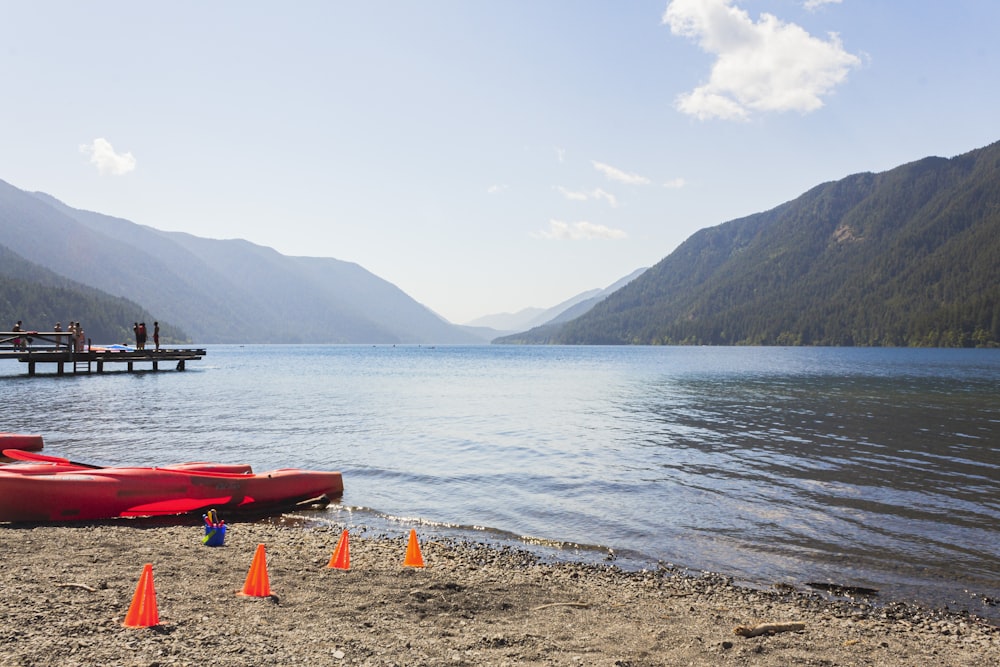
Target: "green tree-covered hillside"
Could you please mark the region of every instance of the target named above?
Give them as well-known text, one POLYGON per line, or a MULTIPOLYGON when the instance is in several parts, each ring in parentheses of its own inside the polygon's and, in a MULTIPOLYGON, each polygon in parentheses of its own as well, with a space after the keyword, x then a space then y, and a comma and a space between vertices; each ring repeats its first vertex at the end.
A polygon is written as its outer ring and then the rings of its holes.
MULTIPOLYGON (((0 330, 9 331, 18 320, 22 321, 24 330, 51 331, 56 322, 60 322, 65 331, 71 320, 81 322, 87 337, 97 343, 134 343, 133 322, 145 321, 151 333, 153 323, 157 318, 145 309, 130 300, 110 295, 59 276, 44 268, 27 261, 4 246, 0 246, 0 330)), ((187 334, 161 319, 161 342, 166 344, 189 342, 187 334)))
POLYGON ((864 173, 821 185, 774 209, 699 231, 658 264, 582 316, 566 324, 507 337, 496 342, 587 344, 827 345, 840 346, 995 346, 1000 344, 1000 142, 951 159, 927 158, 880 174, 864 173))

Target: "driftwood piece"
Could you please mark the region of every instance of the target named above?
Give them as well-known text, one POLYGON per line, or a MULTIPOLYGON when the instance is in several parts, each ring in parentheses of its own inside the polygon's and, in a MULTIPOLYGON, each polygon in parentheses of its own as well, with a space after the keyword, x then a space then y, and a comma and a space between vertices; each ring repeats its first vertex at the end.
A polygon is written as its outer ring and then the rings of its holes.
POLYGON ((770 623, 763 623, 753 626, 739 626, 734 629, 735 634, 748 638, 760 636, 765 634, 770 635, 782 632, 792 631, 796 632, 805 630, 805 623, 799 622, 774 622, 770 623))
POLYGON ((817 582, 807 582, 806 586, 817 589, 828 591, 836 595, 845 596, 875 596, 879 594, 879 589, 859 586, 843 585, 833 583, 817 582))
POLYGON ((71 588, 79 588, 91 592, 96 592, 97 589, 88 585, 81 583, 57 583, 54 585, 58 587, 71 588))
POLYGON ((536 611, 548 608, 560 606, 565 606, 586 608, 590 607, 590 603, 580 602, 557 602, 555 603, 551 603, 538 606, 533 608, 533 611, 536 611))

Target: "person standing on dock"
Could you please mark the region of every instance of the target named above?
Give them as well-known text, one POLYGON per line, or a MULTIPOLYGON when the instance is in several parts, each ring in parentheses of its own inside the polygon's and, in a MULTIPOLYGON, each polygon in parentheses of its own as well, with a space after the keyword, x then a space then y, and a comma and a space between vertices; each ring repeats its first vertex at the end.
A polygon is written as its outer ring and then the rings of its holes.
POLYGON ((62 339, 62 335, 58 332, 62 332, 61 322, 56 322, 52 330, 58 334, 54 337, 57 348, 61 347, 62 339))
POLYGON ((145 322, 140 322, 138 329, 138 349, 145 350, 146 343, 147 339, 147 331, 146 327, 145 322))
POLYGON ((137 350, 140 349, 140 341, 139 326, 138 322, 134 322, 133 329, 134 334, 136 343, 135 344, 137 350))
POLYGON ((160 351, 159 330, 159 326, 158 321, 154 321, 154 329, 153 338, 156 352, 160 351))
MULTIPOLYGON (((14 349, 22 349, 22 339, 19 337, 15 337, 12 341, 14 349)), ((12 329, 13 332, 20 332, 22 328, 22 321, 19 319, 12 329)))

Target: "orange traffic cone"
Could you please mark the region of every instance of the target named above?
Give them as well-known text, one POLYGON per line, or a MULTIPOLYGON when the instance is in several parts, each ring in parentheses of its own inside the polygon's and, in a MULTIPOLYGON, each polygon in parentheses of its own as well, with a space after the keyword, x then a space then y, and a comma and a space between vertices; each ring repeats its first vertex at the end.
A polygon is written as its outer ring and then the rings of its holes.
POLYGON ((239 594, 244 596, 259 597, 269 597, 271 594, 267 569, 266 557, 264 544, 258 544, 249 572, 242 590, 239 594))
POLYGON ((350 570, 349 542, 348 537, 348 530, 345 529, 342 533, 334 552, 329 562, 328 567, 337 569, 346 570, 350 570))
POLYGON ((130 606, 123 623, 124 626, 136 628, 141 627, 151 627, 159 624, 157 605, 152 573, 152 565, 146 563, 139 581, 130 606))
POLYGON ((411 529, 404 563, 404 567, 424 567, 424 563, 417 537, 415 529, 411 529))

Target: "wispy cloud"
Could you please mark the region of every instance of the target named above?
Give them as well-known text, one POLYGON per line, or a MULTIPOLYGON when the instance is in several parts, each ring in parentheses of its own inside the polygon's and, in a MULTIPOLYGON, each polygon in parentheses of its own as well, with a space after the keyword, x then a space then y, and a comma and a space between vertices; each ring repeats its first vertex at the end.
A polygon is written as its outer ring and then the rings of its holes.
POLYGON ((684 187, 688 184, 684 178, 678 177, 663 183, 663 188, 674 189, 679 189, 684 187))
POLYGON ((649 179, 640 175, 626 172, 601 162, 592 161, 594 168, 605 175, 610 180, 627 184, 636 185, 645 185, 650 183, 649 179))
POLYGON ((136 160, 130 151, 122 154, 116 152, 110 142, 103 138, 97 138, 90 144, 83 144, 79 146, 80 153, 90 154, 90 162, 95 165, 101 174, 124 175, 134 170, 136 166, 136 160))
POLYGON ((576 201, 603 200, 613 207, 617 206, 617 199, 615 195, 599 188, 589 191, 573 191, 561 186, 556 186, 556 189, 567 199, 576 201))
POLYGON ((503 184, 495 184, 488 187, 487 192, 490 194, 498 194, 507 190, 509 185, 503 184))
MULTIPOLYGON (((745 11, 734 6, 734 0, 672 0, 663 16, 663 23, 669 25, 672 33, 696 40, 703 51, 717 55, 708 83, 678 97, 676 107, 682 112, 701 119, 716 118, 744 121, 753 112, 813 111, 823 106, 823 98, 846 79, 849 70, 862 64, 860 58, 845 51, 837 34, 829 33, 826 40, 812 36, 798 25, 784 22, 773 15, 763 12, 755 23, 745 11)), ((807 5, 819 6, 824 0, 808 0, 807 5)))
POLYGON ((549 229, 540 231, 532 235, 538 238, 575 241, 580 240, 608 239, 615 240, 627 238, 627 234, 623 230, 613 229, 603 225, 582 221, 572 223, 556 220, 549 220, 549 229))
POLYGON ((558 147, 554 148, 556 154, 556 158, 559 163, 565 163, 565 149, 558 147))
POLYGON ((829 4, 839 4, 842 0, 807 0, 803 3, 805 8, 811 11, 815 10, 824 5, 829 4))

